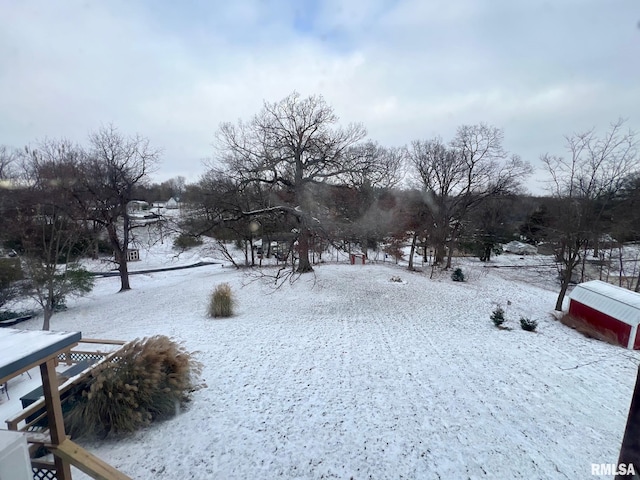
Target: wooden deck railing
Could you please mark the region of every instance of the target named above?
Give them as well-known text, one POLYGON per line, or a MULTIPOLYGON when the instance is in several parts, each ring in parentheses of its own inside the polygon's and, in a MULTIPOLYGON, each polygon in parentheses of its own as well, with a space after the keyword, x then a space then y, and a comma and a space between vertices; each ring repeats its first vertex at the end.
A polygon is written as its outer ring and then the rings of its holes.
MULTIPOLYGON (((65 357, 73 359, 75 354, 90 355, 100 357, 100 359, 92 365, 76 376, 67 380, 58 387, 62 404, 66 403, 70 398, 66 393, 74 387, 83 382, 93 367, 100 363, 110 361, 117 357, 118 351, 109 353, 105 353, 98 351, 84 351, 73 350, 62 353, 65 357)), ((27 422, 26 419, 33 416, 41 410, 45 410, 44 398, 41 398, 5 421, 8 430, 12 430, 27 431, 35 425, 47 415, 45 411, 27 422), (24 425, 19 427, 21 421, 25 421, 24 425)), ((109 340, 93 340, 87 341, 83 339, 82 342, 91 343, 99 343, 113 345, 123 345, 127 342, 109 340)), ((71 364, 76 363, 81 360, 76 359, 75 361, 72 360, 71 364)))
MULTIPOLYGON (((79 362, 83 359, 74 355, 85 355, 99 358, 95 363, 76 376, 65 381, 58 387, 62 403, 66 403, 70 397, 64 394, 72 388, 80 384, 97 364, 117 358, 118 350, 108 353, 97 351, 91 351, 69 350, 60 355, 64 357, 66 363, 69 358, 71 364, 79 362)), ((46 411, 26 422, 26 419, 34 415, 39 411, 45 409, 45 402, 43 397, 5 421, 9 430, 27 431, 40 421, 46 416, 46 411), (23 426, 19 427, 20 423, 25 421, 23 426)), ((123 345, 127 342, 121 341, 89 339, 83 339, 81 343, 101 344, 110 345, 123 345)))
MULTIPOLYGON (((83 449, 68 438, 57 445, 51 444, 51 437, 47 428, 35 426, 47 415, 44 397, 36 401, 15 415, 6 420, 8 430, 27 432, 27 440, 30 446, 29 450, 31 454, 43 446, 65 462, 75 466, 95 479, 103 479, 124 480, 131 479, 83 449)), ((97 364, 118 360, 119 349, 109 352, 102 352, 98 350, 85 350, 71 349, 61 353, 56 360, 58 364, 62 363, 70 365, 90 360, 91 365, 72 377, 62 382, 58 388, 62 404, 66 403, 73 396, 64 394, 82 383, 97 364)), ((55 471, 55 464, 40 458, 32 458, 32 468, 36 471, 51 472, 55 471)), ((122 346, 127 343, 123 341, 92 339, 82 339, 79 344, 96 344, 122 346)))
POLYGON ((68 438, 58 445, 49 447, 54 455, 61 458, 90 476, 95 479, 102 480, 131 480, 131 478, 82 448, 68 438))
MULTIPOLYGON (((90 358, 94 358, 97 356, 105 356, 105 353, 98 351, 90 350, 92 351, 73 349, 66 350, 58 356, 58 364, 63 362, 69 365, 76 363, 86 357, 90 358)), ((78 343, 83 344, 91 344, 114 345, 123 346, 126 342, 118 340, 112 340, 98 339, 84 338, 78 343)))

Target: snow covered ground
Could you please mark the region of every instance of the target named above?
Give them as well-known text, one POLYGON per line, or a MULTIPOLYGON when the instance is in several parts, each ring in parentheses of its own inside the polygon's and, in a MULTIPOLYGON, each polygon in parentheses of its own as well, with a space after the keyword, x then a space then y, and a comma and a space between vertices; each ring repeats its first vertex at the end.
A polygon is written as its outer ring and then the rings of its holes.
MULTIPOLYGON (((81 330, 86 337, 128 340, 163 333, 183 342, 203 362, 202 385, 187 409, 174 418, 124 438, 82 444, 101 458, 136 479, 257 479, 536 478, 591 478, 591 463, 612 463, 617 460, 640 354, 591 340, 560 324, 551 315, 556 295, 551 268, 546 257, 521 257, 504 255, 491 262, 506 268, 486 268, 475 260, 459 261, 469 281, 456 284, 445 273, 430 280, 428 267, 421 273, 411 273, 393 264, 358 265, 326 264, 292 284, 286 283, 277 289, 240 271, 218 265, 132 276, 132 291, 118 295, 118 278, 99 278, 90 296, 69 302, 69 310, 53 316, 52 325, 55 330, 81 330), (210 291, 220 282, 230 282, 237 299, 237 314, 231 319, 210 319, 205 315, 210 291), (488 318, 497 304, 504 306, 511 331, 496 329, 488 318), (521 331, 518 320, 521 314, 539 321, 538 334, 521 331)), ((12 402, 0 399, 2 420, 13 413, 9 407, 28 381, 25 375, 12 381, 12 402)), ((170 250, 159 248, 153 257, 158 265, 169 262, 170 250)), ((196 250, 170 264, 201 260, 196 250)), ((41 328, 40 317, 19 325, 24 328, 41 328)), ((131 270, 152 265, 146 257, 131 270)))

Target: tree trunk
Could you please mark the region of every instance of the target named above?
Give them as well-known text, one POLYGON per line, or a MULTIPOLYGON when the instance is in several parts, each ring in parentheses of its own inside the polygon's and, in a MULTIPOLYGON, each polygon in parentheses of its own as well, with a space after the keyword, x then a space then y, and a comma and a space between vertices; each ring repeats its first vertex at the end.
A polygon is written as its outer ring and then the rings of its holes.
POLYGON ((306 227, 302 227, 298 240, 298 246, 299 262, 297 270, 296 269, 297 273, 307 273, 313 271, 313 269, 309 259, 309 232, 306 227))
POLYGON ((581 277, 580 282, 584 282, 585 280, 586 263, 588 252, 588 242, 585 242, 584 247, 584 251, 581 264, 581 277))
MULTIPOLYGON (((115 258, 118 268, 121 284, 120 292, 132 289, 131 288, 129 282, 127 255, 127 243, 123 242, 122 247, 118 239, 115 225, 111 225, 107 227, 110 240, 115 253, 115 258)), ((125 229, 127 226, 127 222, 125 222, 125 229)))
POLYGON ((53 310, 50 305, 49 307, 48 305, 43 308, 43 316, 44 318, 43 325, 42 329, 47 331, 50 330, 50 322, 51 318, 53 315, 53 310))
POLYGON ((128 264, 126 257, 126 250, 123 252, 119 252, 119 256, 121 257, 118 261, 118 268, 120 276, 121 286, 120 292, 126 291, 131 289, 129 281, 128 264))
MULTIPOLYGON (((309 242, 310 232, 304 217, 297 217, 300 224, 300 230, 298 238, 298 251, 299 261, 297 269, 297 273, 307 273, 313 271, 311 263, 309 259, 309 242)), ((302 151, 296 151, 295 156, 295 200, 297 205, 301 207, 304 211, 309 212, 308 205, 309 200, 306 194, 306 185, 303 180, 304 174, 304 167, 302 161, 302 151)))
MULTIPOLYGON (((563 262, 565 267, 561 281, 561 287, 555 307, 555 311, 562 311, 563 301, 571 281, 573 272, 575 268, 580 262, 579 247, 574 248, 568 248, 568 253, 563 246, 563 250, 569 257, 563 262)), ((562 260, 564 260, 563 256, 562 260)))
POLYGON ((619 286, 622 287, 623 281, 624 270, 623 253, 623 247, 621 243, 618 248, 619 252, 619 282, 619 286))
POLYGON ((128 248, 130 241, 130 219, 127 208, 127 202, 124 200, 122 210, 123 226, 122 255, 120 268, 121 280, 121 291, 131 290, 129 283, 128 262, 128 248))
POLYGON ((312 236, 309 247, 311 254, 311 263, 312 265, 316 263, 315 256, 315 243, 312 236))
POLYGON ((410 251, 409 260, 408 270, 413 272, 414 268, 414 257, 416 246, 418 234, 417 232, 414 232, 412 239, 411 247, 410 251))
POLYGON ((480 261, 483 262, 489 262, 491 258, 492 248, 493 250, 493 244, 484 243, 481 248, 481 252, 480 261))
MULTIPOLYGON (((561 289, 558 296, 555 307, 555 310, 560 312, 562 311, 563 301, 565 297, 569 285, 569 281, 567 280, 563 277, 561 285, 561 289)), ((571 274, 572 273, 569 273, 569 279, 571 274)))
POLYGON ((453 235, 450 241, 449 240, 447 256, 447 261, 445 269, 446 270, 450 269, 452 265, 452 259, 454 247, 454 242, 453 235))
POLYGON ((441 265, 445 259, 445 253, 446 249, 444 241, 437 240, 434 246, 434 250, 433 265, 441 265))

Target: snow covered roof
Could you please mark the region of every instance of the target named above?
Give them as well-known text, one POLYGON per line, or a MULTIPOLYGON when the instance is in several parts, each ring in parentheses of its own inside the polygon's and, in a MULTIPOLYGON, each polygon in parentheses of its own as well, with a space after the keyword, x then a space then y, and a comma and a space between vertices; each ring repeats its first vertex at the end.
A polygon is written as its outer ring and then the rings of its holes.
POLYGON ((612 317, 634 326, 640 324, 640 294, 599 280, 594 280, 577 285, 573 290, 569 296, 571 300, 574 300, 612 317))
POLYGON ((55 332, 39 330, 22 330, 6 328, 0 328, 0 363, 0 383, 4 383, 6 379, 12 378, 13 374, 30 365, 34 364, 51 356, 80 340, 81 332, 55 332))
POLYGON ((524 254, 528 255, 529 254, 537 254, 539 250, 535 246, 521 242, 517 241, 512 241, 503 246, 503 250, 506 252, 518 254, 522 255, 524 254))

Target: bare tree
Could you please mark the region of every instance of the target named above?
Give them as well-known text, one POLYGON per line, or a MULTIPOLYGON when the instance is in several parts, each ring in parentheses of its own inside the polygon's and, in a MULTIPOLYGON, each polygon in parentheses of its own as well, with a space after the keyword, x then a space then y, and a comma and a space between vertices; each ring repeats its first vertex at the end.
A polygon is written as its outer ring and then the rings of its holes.
MULTIPOLYGON (((621 192, 612 211, 612 215, 616 220, 612 234, 619 242, 640 241, 640 173, 636 173, 629 176, 625 181, 621 192)), ((634 291, 640 293, 640 263, 637 258, 634 263, 633 271, 636 276, 634 291)))
POLYGON ((159 151, 151 147, 148 140, 140 135, 126 136, 120 133, 113 125, 108 125, 89 135, 90 146, 81 164, 82 188, 76 189, 76 199, 83 208, 86 218, 104 227, 107 233, 110 244, 113 249, 120 276, 121 286, 120 291, 130 290, 127 255, 131 239, 131 221, 127 207, 133 196, 134 188, 147 180, 148 175, 156 165, 159 159, 159 151))
MULTIPOLYGON (((15 168, 17 167, 17 158, 18 156, 16 151, 5 145, 0 145, 0 182, 5 181, 11 179, 15 172, 15 168)), ((0 188, 4 188, 1 184, 0 188)))
POLYGON ((179 176, 172 178, 162 183, 166 183, 168 188, 171 192, 171 196, 177 199, 181 198, 186 188, 186 178, 183 176, 179 176))
POLYGON ((64 140, 57 141, 45 140, 34 148, 27 148, 22 156, 23 180, 13 191, 15 199, 14 207, 9 214, 13 221, 11 231, 15 241, 19 243, 23 269, 29 281, 29 292, 41 307, 44 315, 43 330, 49 330, 51 318, 56 311, 65 307, 65 297, 83 295, 91 291, 93 284, 92 276, 76 261, 84 248, 82 224, 74 215, 71 192, 76 180, 77 165, 82 155, 80 148, 64 140))
POLYGON ((463 221, 473 208, 479 205, 489 197, 508 193, 517 188, 519 183, 530 171, 530 166, 515 155, 510 156, 502 149, 503 133, 500 129, 483 124, 459 127, 455 138, 447 146, 439 137, 425 141, 413 141, 408 150, 408 157, 414 168, 425 194, 425 200, 432 214, 433 227, 431 231, 431 240, 435 248, 435 263, 440 264, 444 261, 445 255, 448 250, 446 269, 450 267, 454 244, 461 232, 463 221))
POLYGON ((391 153, 386 155, 385 162, 381 162, 381 148, 374 144, 358 144, 366 135, 365 129, 359 124, 351 124, 344 128, 337 127, 338 118, 321 96, 302 97, 296 92, 278 102, 265 103, 263 109, 247 123, 242 122, 222 124, 217 135, 217 146, 228 173, 236 177, 240 185, 261 184, 273 194, 268 197, 268 203, 250 213, 285 212, 297 220, 296 227, 299 257, 297 272, 302 273, 313 271, 309 257, 311 233, 317 228, 317 221, 311 213, 314 207, 313 186, 319 184, 342 184, 364 179, 375 182, 381 181, 386 178, 382 172, 384 165, 393 166, 395 158, 391 153))
POLYGON ((590 241, 595 245, 601 232, 601 224, 604 213, 621 190, 629 175, 638 171, 638 142, 636 132, 625 129, 625 121, 620 119, 616 122, 611 124, 609 129, 602 137, 598 137, 594 129, 564 137, 569 155, 565 157, 543 154, 541 159, 551 177, 549 190, 558 204, 550 231, 557 244, 556 258, 560 267, 561 285, 555 309, 561 311, 564 298, 572 279, 574 271, 587 251, 590 241))
POLYGON ((179 222, 179 230, 184 235, 199 237, 203 235, 215 238, 217 242, 215 249, 238 268, 241 266, 232 257, 224 242, 235 241, 238 247, 244 249, 245 257, 245 266, 256 266, 256 253, 252 247, 257 236, 270 233, 265 228, 268 219, 274 214, 268 210, 255 215, 248 214, 266 203, 260 183, 245 184, 223 171, 211 170, 204 174, 196 185, 190 185, 186 192, 188 214, 179 222))
POLYGON ((15 188, 17 181, 17 152, 14 150, 4 145, 0 145, 0 240, 5 240, 6 233, 9 231, 10 223, 10 216, 7 212, 12 209, 15 202, 15 197, 12 190, 15 188))

